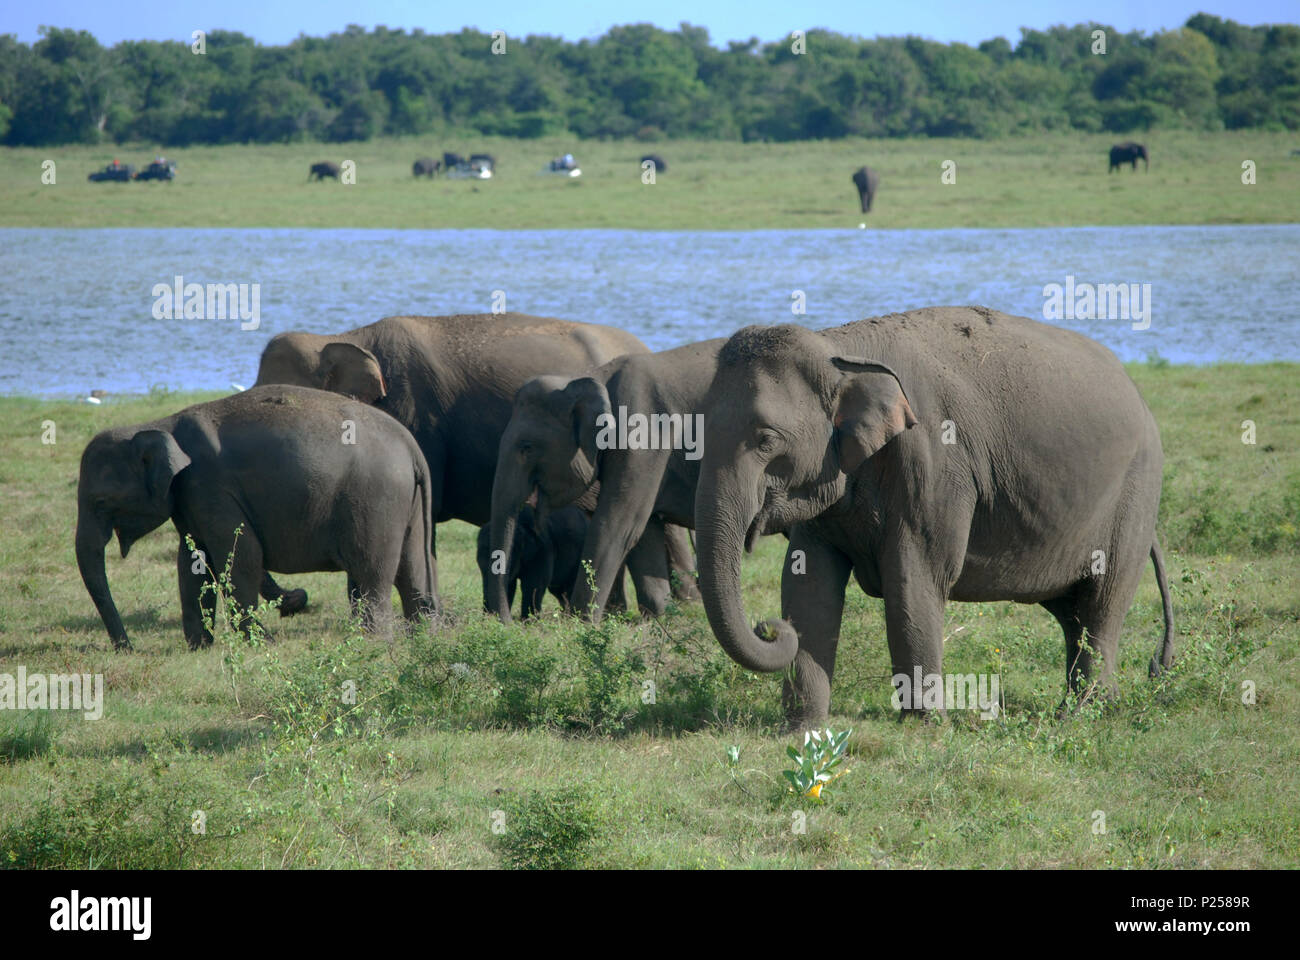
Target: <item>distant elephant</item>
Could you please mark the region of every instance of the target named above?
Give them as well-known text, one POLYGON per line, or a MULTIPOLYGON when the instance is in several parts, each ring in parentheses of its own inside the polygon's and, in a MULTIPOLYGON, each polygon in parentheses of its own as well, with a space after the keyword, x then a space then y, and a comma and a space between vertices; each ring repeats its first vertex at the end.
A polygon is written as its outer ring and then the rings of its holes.
POLYGON ((423 176, 431 179, 434 178, 440 167, 440 163, 432 158, 426 157, 421 157, 414 162, 413 167, 413 176, 417 178, 423 176))
POLYGON ((308 180, 314 178, 318 181, 322 180, 328 177, 338 180, 341 172, 341 168, 338 164, 331 162, 320 162, 312 165, 310 169, 308 180))
POLYGON ((124 558, 136 541, 171 518, 180 537, 177 563, 184 634, 192 650, 213 643, 203 618, 216 610, 213 593, 201 589, 231 556, 231 587, 245 628, 267 570, 294 573, 341 570, 348 573, 349 598, 364 600, 367 627, 386 633, 393 585, 397 586, 407 618, 434 611, 436 588, 431 550, 433 529, 428 466, 409 432, 385 413, 336 394, 277 384, 255 388, 144 424, 107 429, 94 437, 81 456, 75 552, 81 575, 116 649, 131 646, 108 585, 103 551, 115 532, 124 558), (190 535, 200 555, 194 556, 184 539, 190 535))
POLYGON ((450 171, 455 168, 466 164, 465 158, 459 154, 448 152, 444 152, 443 157, 443 170, 450 171))
POLYGON ((647 162, 651 162, 656 173, 663 173, 667 171, 667 166, 663 159, 657 155, 647 155, 640 158, 640 162, 643 166, 647 162))
POLYGON ((469 164, 473 166, 477 165, 481 167, 485 164, 494 174, 497 170, 495 158, 492 155, 480 153, 476 153, 469 156, 469 164))
MULTIPOLYGON (((502 434, 492 492, 491 545, 500 550, 512 542, 515 517, 525 503, 536 502, 554 510, 578 501, 597 483, 600 491, 580 554, 595 572, 596 595, 582 577, 574 588, 573 608, 584 614, 604 608, 611 586, 621 580, 621 568, 632 547, 660 534, 652 521, 694 527, 701 437, 697 429, 700 418, 708 418, 704 398, 717 369, 717 355, 725 340, 716 339, 655 353, 623 356, 582 377, 542 376, 527 382, 516 396, 511 419, 502 434), (602 427, 610 421, 630 425, 625 438, 602 427), (633 432, 637 414, 646 420, 641 443, 633 432)), ((502 579, 496 578, 487 606, 507 623, 510 618, 510 605, 502 579)), ((679 598, 696 598, 697 589, 688 556, 677 563, 679 598)))
MULTIPOLYGON (((815 723, 827 714, 846 585, 851 574, 868 595, 882 598, 896 691, 916 676, 941 677, 946 600, 1039 603, 1058 619, 1065 636, 1068 686, 1085 698, 1112 683, 1122 623, 1150 557, 1162 599, 1165 632, 1150 669, 1154 676, 1172 663, 1174 620, 1155 526, 1163 476, 1158 425, 1120 363, 1108 349, 1076 333, 980 307, 937 307, 869 319, 817 332, 790 325, 744 328, 726 342, 707 398, 704 453, 695 507, 700 586, 710 624, 727 654, 748 669, 773 672, 793 667, 782 699, 791 724, 815 723), (782 576, 782 619, 751 627, 740 594, 740 554, 761 534, 789 527, 789 544, 782 576)), ((900 701, 907 713, 926 713, 920 689, 900 701)))
POLYGON ((870 168, 863 166, 854 172, 851 179, 857 189, 860 198, 861 212, 865 214, 870 212, 873 200, 876 193, 879 181, 879 174, 870 168))
POLYGON ((1126 162, 1131 163, 1132 171, 1136 173, 1136 164, 1139 157, 1144 163, 1144 171, 1149 171, 1149 157, 1146 145, 1129 141, 1115 145, 1110 148, 1108 173, 1113 172, 1126 162))
POLYGON ((480 528, 477 544, 477 561, 482 576, 485 611, 491 612, 492 586, 499 576, 504 579, 508 605, 513 606, 516 584, 522 583, 521 619, 528 619, 540 612, 545 593, 549 590, 566 613, 571 611, 572 588, 581 575, 580 555, 588 523, 587 515, 579 508, 570 506, 548 513, 543 520, 532 506, 525 506, 520 512, 503 574, 493 574, 493 552, 490 542, 490 529, 486 526, 480 528))
MULTIPOLYGON (((397 316, 334 336, 292 331, 274 336, 263 350, 256 384, 291 383, 347 394, 390 413, 413 433, 430 466, 433 510, 438 523, 455 518, 481 526, 491 519, 491 495, 500 438, 510 418, 513 396, 526 381, 545 372, 579 376, 620 355, 648 351, 637 337, 612 327, 510 313, 435 317, 397 316)), ((652 537, 628 561, 641 606, 660 613, 662 586, 670 581, 669 561, 652 537)), ((670 557, 690 556, 684 530, 669 531, 670 557)))

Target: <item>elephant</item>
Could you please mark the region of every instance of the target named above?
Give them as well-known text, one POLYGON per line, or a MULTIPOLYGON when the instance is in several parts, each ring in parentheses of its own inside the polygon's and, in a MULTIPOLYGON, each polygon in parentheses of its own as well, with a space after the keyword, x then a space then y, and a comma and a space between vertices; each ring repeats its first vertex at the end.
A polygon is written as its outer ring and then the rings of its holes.
POLYGON ((424 458, 410 433, 385 413, 331 392, 274 384, 193 406, 163 419, 102 431, 91 440, 81 457, 75 551, 82 579, 117 650, 131 647, 107 581, 103 552, 115 531, 123 558, 136 541, 171 518, 180 537, 177 559, 183 630, 192 650, 213 643, 203 617, 215 612, 215 597, 202 586, 230 560, 230 584, 245 632, 267 569, 288 573, 346 570, 351 601, 363 600, 366 628, 386 634, 395 584, 407 619, 434 612, 436 585, 432 556, 431 476, 424 458), (197 556, 186 543, 187 534, 194 541, 197 556))
MULTIPOLYGON (((1162 600, 1165 629, 1149 672, 1156 676, 1173 662, 1173 616, 1156 525, 1163 461, 1158 426, 1134 384, 1112 352, 1082 335, 979 306, 929 308, 863 320, 815 333, 793 325, 743 328, 725 344, 704 406, 709 412, 695 507, 700 587, 709 621, 725 652, 749 670, 780 671, 793 667, 782 692, 786 718, 795 727, 826 717, 847 581, 852 574, 866 594, 882 599, 896 691, 919 670, 923 679, 941 674, 945 601, 1010 601, 1041 604, 1057 619, 1065 635, 1067 684, 1083 698, 1111 693, 1122 622, 1150 557, 1162 600), (751 628, 740 598, 740 547, 750 548, 758 535, 786 527, 790 534, 781 592, 783 618, 751 628)), ((900 698, 907 714, 927 715, 929 708, 900 698)))
POLYGON ((310 169, 308 180, 315 178, 319 181, 328 177, 339 181, 341 170, 339 165, 335 163, 326 161, 313 164, 310 169))
POLYGON ((646 162, 650 162, 657 173, 665 173, 667 169, 667 165, 661 157, 657 155, 647 155, 640 158, 640 162, 643 166, 646 162))
MULTIPOLYGON (((334 336, 292 331, 275 335, 263 350, 256 384, 290 383, 343 393, 388 412, 413 433, 430 466, 433 510, 438 523, 457 518, 481 526, 489 521, 498 444, 510 418, 514 394, 529 378, 547 372, 577 376, 623 354, 648 352, 637 337, 612 327, 509 313, 431 317, 398 315, 334 336)), ((634 550, 628 564, 642 608, 661 613, 663 586, 671 583, 670 561, 677 564, 690 554, 684 530, 655 531, 644 546, 634 550), (665 535, 670 542, 667 557, 661 547, 665 535)))
POLYGON ((422 176, 433 179, 440 168, 440 162, 428 157, 421 157, 416 160, 413 165, 413 176, 418 178, 422 176))
POLYGON ((485 166, 495 174, 497 170, 495 159, 493 155, 481 153, 476 153, 469 156, 469 165, 481 167, 485 166))
POLYGON ((448 152, 444 152, 443 157, 443 170, 449 171, 455 168, 466 164, 465 158, 459 154, 448 152))
POLYGON ((852 180, 859 194, 862 214, 869 213, 876 193, 879 181, 879 174, 870 168, 863 166, 853 173, 852 180))
POLYGON ((1129 141, 1115 145, 1110 149, 1108 173, 1113 172, 1126 162, 1131 163, 1132 171, 1136 173, 1136 164, 1139 157, 1144 163, 1144 171, 1149 171, 1149 157, 1146 145, 1129 141))
POLYGON ((505 580, 508 605, 513 606, 516 584, 522 583, 521 618, 526 620, 540 612, 545 593, 549 590, 566 613, 570 611, 572 590, 581 573, 580 555, 588 523, 587 513, 572 505, 547 513, 544 517, 530 505, 520 511, 506 565, 505 575, 492 573, 493 560, 489 526, 480 527, 477 544, 477 561, 482 577, 485 612, 495 612, 491 605, 492 587, 498 576, 505 580))
MULTIPOLYGON (((492 492, 491 545, 500 550, 512 542, 515 517, 523 504, 534 502, 553 510, 580 501, 596 483, 600 491, 580 555, 595 570, 595 596, 584 578, 574 585, 573 608, 599 616, 633 546, 659 534, 653 520, 693 528, 695 520, 695 491, 699 473, 699 419, 708 416, 703 401, 717 368, 717 355, 725 340, 715 339, 659 352, 620 357, 583 377, 540 376, 526 383, 516 396, 510 421, 502 434, 492 492), (603 429, 608 422, 634 424, 637 414, 645 418, 650 431, 639 440, 629 429, 622 444, 617 432, 603 429)), ((511 605, 502 577, 496 577, 487 607, 508 623, 511 605)), ((694 599, 697 588, 685 560, 674 565, 679 572, 678 597, 694 599)))

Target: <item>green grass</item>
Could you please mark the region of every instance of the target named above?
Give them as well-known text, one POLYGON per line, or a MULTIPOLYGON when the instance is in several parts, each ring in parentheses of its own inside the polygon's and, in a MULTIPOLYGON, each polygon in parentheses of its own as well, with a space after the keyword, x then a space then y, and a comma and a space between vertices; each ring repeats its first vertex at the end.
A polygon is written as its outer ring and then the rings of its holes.
POLYGON ((991 141, 924 139, 767 144, 687 141, 658 143, 480 139, 387 139, 352 144, 239 145, 165 150, 178 163, 178 180, 172 183, 91 184, 85 178, 115 157, 141 166, 161 149, 154 145, 0 149, 0 227, 271 227, 735 229, 830 228, 914 228, 1295 222, 1300 219, 1300 158, 1290 156, 1296 140, 1288 133, 1234 132, 1211 134, 1170 131, 1146 137, 1153 156, 1150 172, 1106 174, 1111 135, 1057 134, 991 141), (490 181, 415 181, 410 166, 418 155, 440 156, 443 150, 492 152, 499 161, 499 176, 490 181), (874 212, 863 218, 849 174, 864 162, 880 170, 883 179, 874 212), (309 164, 322 159, 356 162, 356 184, 306 183, 309 164), (583 167, 583 177, 570 182, 536 175, 549 158, 572 150, 583 167), (653 186, 641 183, 638 158, 651 151, 662 155, 670 168, 653 186), (57 184, 41 184, 44 160, 56 161, 57 184), (1241 184, 1244 160, 1256 163, 1256 184, 1241 184), (941 184, 942 163, 956 163, 956 184, 941 184))
MULTIPOLYGON (((161 394, 94 405, 0 398, 0 491, 6 536, 0 540, 0 671, 104 673, 104 719, 0 712, 0 864, 16 866, 349 867, 613 866, 618 867, 1300 867, 1300 595, 1297 585, 1300 461, 1297 365, 1130 368, 1161 424, 1167 463, 1161 522, 1178 624, 1176 670, 1160 684, 1147 681, 1145 665, 1160 636, 1159 598, 1149 571, 1128 617, 1121 649, 1119 702, 1056 720, 1064 685, 1063 638, 1041 608, 1008 604, 950 604, 946 620, 946 670, 1001 673, 1006 714, 990 722, 955 713, 947 724, 898 723, 891 708, 881 604, 850 588, 833 695, 832 727, 853 727, 846 774, 819 805, 787 792, 785 746, 802 742, 779 731, 779 678, 743 672, 720 652, 697 605, 682 606, 656 625, 607 620, 598 628, 552 616, 537 625, 504 627, 481 615, 472 528, 456 522, 439 527, 440 579, 455 622, 384 646, 359 638, 348 622, 340 573, 287 578, 312 592, 309 611, 291 620, 266 619, 276 642, 252 647, 224 630, 212 650, 191 654, 181 638, 170 526, 143 539, 123 561, 110 549, 108 573, 136 651, 115 655, 76 571, 72 548, 78 456, 94 430, 164 414, 200 397, 161 394), (1256 421, 1258 444, 1242 445, 1240 422, 1256 421), (57 443, 42 445, 43 420, 57 424, 57 443), (1256 684, 1257 703, 1242 705, 1242 681, 1256 684), (1106 833, 1094 833, 1095 810, 1105 813, 1106 833), (356 706, 341 698, 351 680, 356 706)), ((763 540, 743 568, 750 615, 776 615, 783 539, 763 540)))

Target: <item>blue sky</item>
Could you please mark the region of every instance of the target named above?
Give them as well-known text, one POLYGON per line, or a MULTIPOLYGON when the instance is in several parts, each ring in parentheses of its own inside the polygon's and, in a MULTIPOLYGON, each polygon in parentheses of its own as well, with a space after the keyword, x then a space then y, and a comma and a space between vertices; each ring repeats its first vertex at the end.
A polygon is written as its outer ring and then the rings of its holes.
POLYGON ((600 35, 613 25, 648 21, 672 30, 683 20, 707 28, 715 45, 755 36, 770 42, 794 29, 820 27, 863 36, 916 34, 944 42, 959 41, 972 44, 999 34, 1016 43, 1021 26, 1037 27, 1094 20, 1125 30, 1153 31, 1179 26, 1198 10, 1250 24, 1295 22, 1300 19, 1298 0, 1075 0, 1003 0, 989 4, 978 0, 908 0, 884 3, 861 0, 639 0, 527 0, 436 2, 408 0, 314 0, 305 3, 274 0, 223 0, 214 3, 155 0, 8 0, 0 5, 0 33, 15 33, 23 42, 35 42, 41 24, 90 30, 105 45, 128 39, 189 39, 192 29, 237 29, 265 44, 283 44, 301 33, 317 36, 339 31, 350 23, 446 33, 468 26, 487 31, 502 29, 514 37, 540 32, 573 40, 600 35))

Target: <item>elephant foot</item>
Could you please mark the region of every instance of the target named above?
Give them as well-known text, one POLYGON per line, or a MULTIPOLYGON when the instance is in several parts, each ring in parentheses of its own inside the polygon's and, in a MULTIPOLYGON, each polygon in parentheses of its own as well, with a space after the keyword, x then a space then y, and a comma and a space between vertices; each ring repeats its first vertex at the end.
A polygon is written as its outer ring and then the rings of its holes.
POLYGON ((129 639, 123 638, 120 640, 114 639, 113 642, 114 652, 133 652, 133 647, 129 639))
POLYGON ((203 636, 186 638, 190 650, 195 651, 212 647, 214 641, 212 635, 205 633, 203 636))
POLYGON ((915 720, 924 725, 933 726, 942 725, 948 721, 947 709, 915 709, 899 710, 898 723, 908 720, 915 720))
POLYGON ((286 591, 282 594, 279 609, 279 614, 281 618, 291 617, 305 609, 308 601, 308 596, 305 590, 300 588, 286 591))

